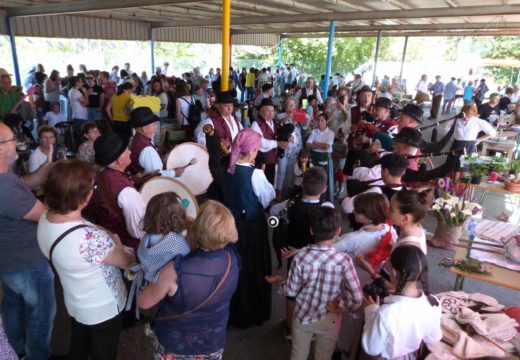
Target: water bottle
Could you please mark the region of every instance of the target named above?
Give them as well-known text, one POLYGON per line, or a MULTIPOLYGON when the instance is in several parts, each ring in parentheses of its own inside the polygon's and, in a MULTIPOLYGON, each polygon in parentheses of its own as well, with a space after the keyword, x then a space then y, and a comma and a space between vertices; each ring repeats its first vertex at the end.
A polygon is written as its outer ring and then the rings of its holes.
POLYGON ((471 241, 474 240, 476 233, 477 220, 473 217, 471 217, 468 225, 467 232, 467 239, 471 241))

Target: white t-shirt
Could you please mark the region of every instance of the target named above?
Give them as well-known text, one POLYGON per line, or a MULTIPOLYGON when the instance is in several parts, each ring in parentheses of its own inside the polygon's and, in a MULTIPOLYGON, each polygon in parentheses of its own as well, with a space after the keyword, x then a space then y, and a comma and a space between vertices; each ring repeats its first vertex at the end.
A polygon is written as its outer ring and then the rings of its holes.
POLYGON ((392 235, 391 245, 395 243, 397 238, 397 235, 393 227, 392 227, 387 224, 382 224, 382 230, 368 231, 362 228, 356 231, 347 233, 340 235, 334 246, 337 251, 345 252, 352 256, 363 255, 375 249, 384 235, 390 231, 392 235))
POLYGON ((332 130, 331 131, 328 127, 322 132, 317 128, 313 129, 307 141, 307 144, 311 144, 315 142, 324 143, 328 144, 329 146, 330 147, 326 150, 318 149, 313 149, 313 151, 320 152, 325 152, 332 153, 332 146, 334 139, 335 136, 332 130))
POLYGON ((65 236, 55 248, 53 254, 53 264, 59 276, 64 292, 65 305, 70 316, 80 323, 87 325, 94 325, 110 319, 117 315, 124 309, 127 294, 120 271, 117 267, 109 265, 103 263, 107 256, 115 250, 115 244, 107 232, 86 221, 74 221, 63 223, 52 223, 47 220, 47 212, 44 212, 39 220, 37 234, 38 243, 43 254, 48 258, 51 246, 59 236, 72 227, 82 224, 90 225, 87 227, 78 229, 65 236))
POLYGON ((73 88, 69 91, 69 98, 71 106, 72 112, 72 118, 74 119, 78 119, 87 120, 88 118, 88 112, 87 107, 82 105, 79 101, 80 99, 84 98, 82 92, 73 88))
POLYGON ((492 136, 496 136, 496 131, 490 123, 484 120, 477 117, 472 117, 471 120, 467 121, 465 119, 461 119, 457 120, 453 137, 456 140, 471 141, 475 141, 481 131, 492 136))
POLYGON ((64 122, 65 120, 61 112, 57 114, 51 111, 49 111, 44 115, 43 120, 45 121, 48 126, 52 126, 54 127, 57 123, 64 122))
POLYGON ((422 250, 425 255, 427 254, 427 247, 425 231, 421 228, 421 234, 419 237, 413 236, 409 236, 401 238, 400 238, 394 243, 392 247, 392 251, 399 246, 408 244, 417 246, 422 250))
POLYGON ((362 347, 369 355, 378 356, 387 359, 392 359, 409 354, 418 350, 423 341, 427 344, 434 344, 442 340, 441 323, 441 317, 442 313, 441 306, 432 306, 425 295, 421 294, 420 298, 415 298, 396 295, 388 296, 382 305, 370 305, 365 308, 365 323, 362 336, 362 347))
POLYGON ((42 165, 47 161, 47 155, 42 152, 40 148, 40 146, 33 151, 31 153, 29 157, 28 164, 28 171, 31 173, 35 171, 42 165))

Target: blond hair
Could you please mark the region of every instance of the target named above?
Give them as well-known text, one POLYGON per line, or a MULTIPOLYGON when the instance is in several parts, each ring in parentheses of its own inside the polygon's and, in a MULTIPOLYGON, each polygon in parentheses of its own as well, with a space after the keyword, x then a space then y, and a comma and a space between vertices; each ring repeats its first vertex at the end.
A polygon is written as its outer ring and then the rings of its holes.
POLYGON ((462 108, 461 107, 461 112, 467 115, 468 116, 477 116, 478 114, 478 110, 477 106, 473 103, 469 103, 471 104, 464 104, 462 108))
POLYGON ((206 250, 213 251, 223 248, 229 243, 235 243, 238 239, 238 233, 236 227, 234 218, 230 211, 222 204, 213 200, 209 200, 201 206, 199 215, 194 221, 192 230, 196 242, 199 247, 206 250))

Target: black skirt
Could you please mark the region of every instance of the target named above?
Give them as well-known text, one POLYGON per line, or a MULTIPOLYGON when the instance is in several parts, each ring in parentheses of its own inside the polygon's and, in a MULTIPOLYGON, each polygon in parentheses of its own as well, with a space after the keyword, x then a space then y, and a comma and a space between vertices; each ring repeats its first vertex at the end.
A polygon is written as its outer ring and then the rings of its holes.
POLYGON ((231 301, 230 310, 230 325, 242 328, 246 328, 252 325, 260 325, 269 319, 271 314, 271 285, 264 280, 264 277, 271 274, 271 258, 270 249, 267 232, 267 222, 263 213, 253 220, 236 219, 236 223, 239 239, 235 245, 241 258, 241 266, 237 289, 236 290, 231 301))

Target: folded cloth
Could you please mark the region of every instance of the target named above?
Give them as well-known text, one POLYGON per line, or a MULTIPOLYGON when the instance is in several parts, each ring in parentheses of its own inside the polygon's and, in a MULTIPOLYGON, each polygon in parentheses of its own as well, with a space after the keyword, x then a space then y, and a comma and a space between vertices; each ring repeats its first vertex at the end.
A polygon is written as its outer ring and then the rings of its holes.
POLYGON ((445 314, 449 313, 453 315, 457 314, 461 308, 465 307, 474 308, 478 308, 487 312, 497 312, 503 310, 504 306, 498 303, 498 301, 494 298, 485 294, 477 293, 469 294, 462 291, 452 291, 448 292, 440 293, 436 295, 440 300, 443 311, 445 314))
POLYGON ((517 322, 504 313, 492 314, 484 314, 482 315, 467 308, 462 308, 460 312, 455 317, 458 323, 470 325, 477 333, 495 340, 508 341, 512 339, 517 334, 516 326, 518 326, 517 322))

